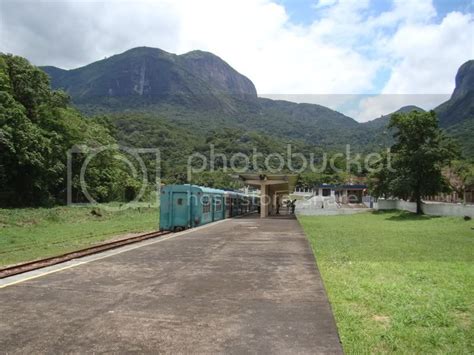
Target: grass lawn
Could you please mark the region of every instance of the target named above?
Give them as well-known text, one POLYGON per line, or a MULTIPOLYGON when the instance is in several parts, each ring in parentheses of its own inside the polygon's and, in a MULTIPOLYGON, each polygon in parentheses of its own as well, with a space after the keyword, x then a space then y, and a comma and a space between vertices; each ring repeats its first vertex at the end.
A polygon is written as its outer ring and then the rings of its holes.
POLYGON ((100 210, 101 217, 91 214, 91 207, 56 207, 54 208, 17 209, 0 209, 0 265, 7 265, 65 253, 103 241, 113 236, 133 232, 141 232, 155 230, 158 226, 159 214, 157 208, 137 208, 114 212, 100 210))
POLYGON ((377 212, 350 215, 315 217, 302 216, 298 218, 310 240, 330 299, 345 352, 350 354, 381 353, 433 353, 474 354, 474 221, 465 221, 461 218, 418 216, 405 212, 377 212))

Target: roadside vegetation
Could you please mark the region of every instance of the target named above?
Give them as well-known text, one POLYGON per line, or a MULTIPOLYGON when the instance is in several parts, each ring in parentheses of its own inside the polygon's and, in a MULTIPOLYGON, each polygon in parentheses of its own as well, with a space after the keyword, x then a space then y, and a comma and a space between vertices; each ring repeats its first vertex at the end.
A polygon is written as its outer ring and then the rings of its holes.
POLYGON ((159 214, 157 208, 140 207, 114 212, 101 209, 93 209, 89 207, 56 207, 54 208, 7 209, 0 209, 0 266, 8 265, 57 255, 93 245, 116 236, 132 233, 157 230, 159 214))
POLYGON ((300 221, 309 238, 332 306, 345 353, 446 353, 461 354, 474 353, 474 221, 456 218, 421 216, 405 212, 394 211, 358 214, 346 216, 300 217, 300 221))

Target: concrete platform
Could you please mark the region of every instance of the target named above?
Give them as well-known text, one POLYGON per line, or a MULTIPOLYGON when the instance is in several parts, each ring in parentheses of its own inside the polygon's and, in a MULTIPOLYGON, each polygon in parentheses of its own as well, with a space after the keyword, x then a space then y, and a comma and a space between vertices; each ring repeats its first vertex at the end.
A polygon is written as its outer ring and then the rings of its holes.
POLYGON ((280 218, 270 219, 243 218, 229 220, 158 242, 114 252, 101 258, 84 260, 66 269, 49 270, 49 274, 24 281, 16 278, 17 283, 0 289, 0 353, 11 353, 157 352, 164 353, 313 353, 338 354, 342 352, 334 320, 310 246, 296 219, 280 218))

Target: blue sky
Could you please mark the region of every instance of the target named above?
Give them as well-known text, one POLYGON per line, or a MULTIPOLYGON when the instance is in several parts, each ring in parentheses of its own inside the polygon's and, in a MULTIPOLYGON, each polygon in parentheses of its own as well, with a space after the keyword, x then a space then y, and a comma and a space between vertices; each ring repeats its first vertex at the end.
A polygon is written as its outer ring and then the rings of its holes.
MULTIPOLYGON (((318 10, 314 8, 318 0, 278 0, 278 3, 282 4, 287 10, 291 20, 296 23, 306 24, 306 25, 311 23, 318 18, 318 10)), ((473 1, 469 0, 434 0, 433 2, 438 14, 438 20, 440 20, 447 14, 452 11, 469 12, 473 12, 473 1)), ((390 0, 372 0, 370 4, 370 14, 378 14, 390 10, 393 6, 393 2, 390 0)), ((413 0, 405 0, 409 2, 413 0)))

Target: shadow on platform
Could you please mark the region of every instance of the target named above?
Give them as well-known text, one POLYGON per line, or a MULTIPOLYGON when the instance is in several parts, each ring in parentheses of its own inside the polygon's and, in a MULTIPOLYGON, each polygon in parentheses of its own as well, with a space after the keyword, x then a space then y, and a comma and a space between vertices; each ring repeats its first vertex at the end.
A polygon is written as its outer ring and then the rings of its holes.
MULTIPOLYGON (((282 214, 278 215, 270 215, 262 219, 285 219, 292 220, 296 219, 296 216, 295 215, 285 214, 282 214)), ((241 218, 243 219, 248 218, 261 219, 260 214, 256 213, 252 213, 244 216, 240 216, 236 218, 241 218)))

